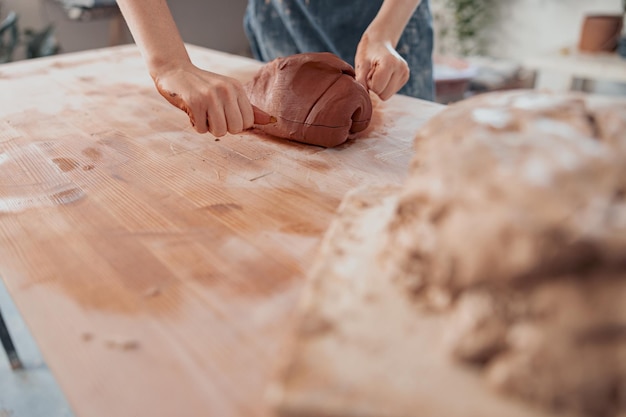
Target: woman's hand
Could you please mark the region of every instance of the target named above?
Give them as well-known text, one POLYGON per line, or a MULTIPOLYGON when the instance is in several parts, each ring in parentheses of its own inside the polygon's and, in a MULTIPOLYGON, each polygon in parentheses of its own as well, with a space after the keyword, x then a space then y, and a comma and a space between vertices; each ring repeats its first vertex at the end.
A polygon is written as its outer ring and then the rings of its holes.
POLYGON ((216 136, 224 136, 227 132, 238 133, 253 126, 253 123, 264 124, 275 122, 275 119, 251 105, 240 82, 232 78, 203 70, 193 65, 171 14, 166 0, 118 0, 117 2, 148 67, 149 71, 160 94, 172 104, 187 113, 194 128, 200 133, 210 132, 216 136))
POLYGON ((242 84, 236 79, 203 70, 190 63, 186 63, 181 66, 173 67, 153 75, 154 81, 159 93, 173 105, 186 112, 192 125, 198 133, 204 133, 210 131, 215 137, 224 136, 227 132, 234 133, 239 133, 246 129, 251 128, 255 121, 255 113, 260 124, 269 123, 269 116, 259 110, 254 111, 244 91, 242 84), (266 122, 263 116, 268 119, 266 122))
POLYGON ((356 79, 364 86, 375 93, 383 100, 387 100, 400 90, 406 83, 409 78, 409 68, 407 63, 398 53, 390 41, 382 40, 373 40, 365 32, 357 48, 355 60, 355 65, 356 79))
POLYGON ((401 89, 409 79, 410 71, 407 62, 398 53, 395 49, 407 23, 419 4, 421 0, 384 0, 376 16, 365 31, 357 47, 355 58, 355 65, 356 79, 369 90, 373 91, 383 100, 387 100, 401 89))

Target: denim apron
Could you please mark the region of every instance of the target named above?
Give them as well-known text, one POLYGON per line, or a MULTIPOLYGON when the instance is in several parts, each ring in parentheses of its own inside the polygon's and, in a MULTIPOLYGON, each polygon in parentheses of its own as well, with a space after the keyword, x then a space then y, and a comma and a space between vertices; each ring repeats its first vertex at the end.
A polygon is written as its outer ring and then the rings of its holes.
MULTIPOLYGON (((249 0, 244 20, 244 29, 249 40, 254 58, 267 62, 279 57, 306 52, 332 52, 353 66, 357 46, 364 31, 376 15, 384 0, 249 0)), ((397 51, 408 63, 410 70, 410 79, 398 93, 428 100, 433 100, 434 92, 432 54, 433 44, 432 18, 428 0, 422 0, 406 26, 397 46, 397 51)))

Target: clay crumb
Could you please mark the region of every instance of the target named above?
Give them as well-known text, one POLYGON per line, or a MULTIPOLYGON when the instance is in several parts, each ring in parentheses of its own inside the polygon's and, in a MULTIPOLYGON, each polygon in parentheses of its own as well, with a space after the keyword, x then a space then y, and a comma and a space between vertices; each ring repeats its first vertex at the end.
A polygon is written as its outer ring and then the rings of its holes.
POLYGON ((365 295, 363 299, 366 303, 372 303, 377 302, 378 298, 377 294, 370 292, 366 294, 365 295))
POLYGON ((158 287, 150 287, 144 292, 143 296, 146 298, 150 298, 155 297, 161 294, 161 289, 158 287))
POLYGON ((139 347, 139 343, 137 340, 133 339, 118 337, 114 337, 106 340, 105 343, 106 346, 111 349, 130 350, 134 350, 139 347))
POLYGON ((311 314, 303 318, 301 326, 299 330, 300 336, 305 337, 317 337, 328 332, 332 331, 334 327, 331 321, 325 318, 315 314, 311 314))

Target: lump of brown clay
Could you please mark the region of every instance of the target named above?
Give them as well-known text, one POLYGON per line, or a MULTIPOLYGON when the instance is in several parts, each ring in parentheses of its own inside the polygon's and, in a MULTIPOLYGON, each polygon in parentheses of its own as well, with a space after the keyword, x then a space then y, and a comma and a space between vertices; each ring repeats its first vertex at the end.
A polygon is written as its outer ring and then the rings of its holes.
POLYGON ((305 53, 276 59, 264 65, 250 82, 246 84, 246 91, 252 104, 277 118, 277 123, 256 126, 261 130, 272 135, 305 143, 326 147, 334 147, 346 141, 350 134, 362 131, 368 126, 372 113, 371 99, 366 89, 356 81, 354 69, 350 65, 331 53, 305 53))
POLYGON ((485 94, 450 106, 430 121, 417 135, 410 177, 402 191, 393 224, 389 228, 390 263, 395 269, 394 278, 407 286, 418 304, 449 312, 450 352, 458 359, 481 369, 487 383, 500 391, 568 415, 609 416, 626 415, 626 162, 626 101, 601 103, 598 98, 575 94, 553 94, 530 91, 485 94))

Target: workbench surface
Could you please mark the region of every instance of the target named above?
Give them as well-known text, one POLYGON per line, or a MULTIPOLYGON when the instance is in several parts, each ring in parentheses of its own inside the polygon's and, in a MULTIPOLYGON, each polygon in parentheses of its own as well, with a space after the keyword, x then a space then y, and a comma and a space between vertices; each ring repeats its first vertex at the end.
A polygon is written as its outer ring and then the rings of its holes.
MULTIPOLYGON (((376 102, 372 124, 362 137, 330 150, 277 139, 253 131, 217 139, 209 134, 199 135, 192 129, 185 114, 168 104, 156 91, 135 45, 129 45, 1 65, 0 73, 0 274, 77 417, 268 416, 263 394, 291 325, 290 320, 316 249, 344 194, 358 185, 401 184, 407 173, 415 131, 443 107, 399 95, 384 103, 376 102)), ((189 45, 193 62, 206 69, 248 81, 261 64, 252 60, 189 45)))

